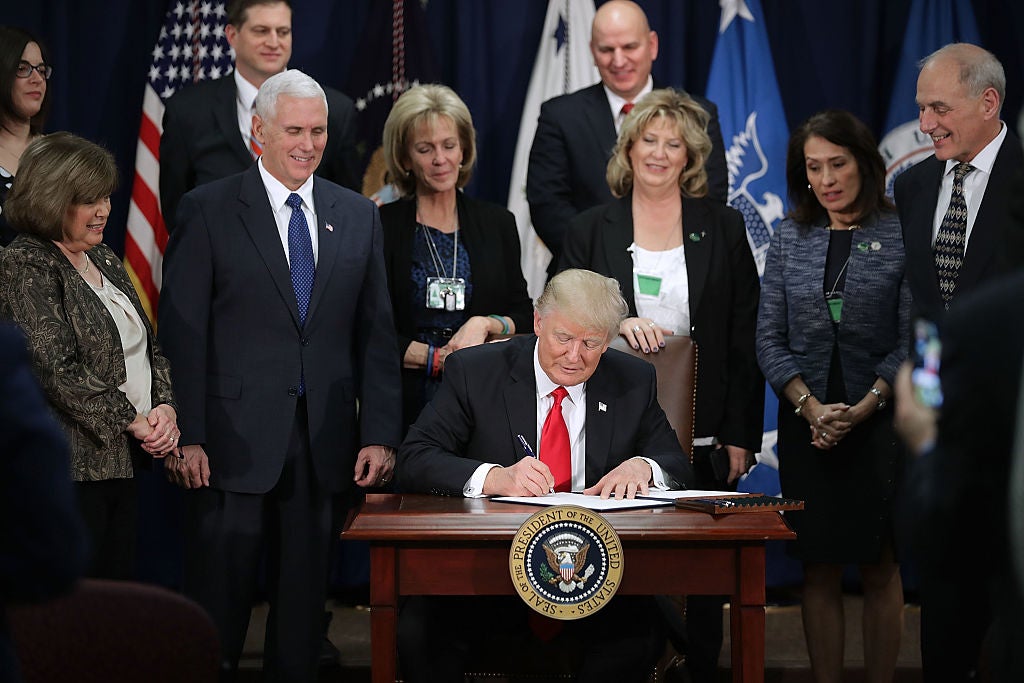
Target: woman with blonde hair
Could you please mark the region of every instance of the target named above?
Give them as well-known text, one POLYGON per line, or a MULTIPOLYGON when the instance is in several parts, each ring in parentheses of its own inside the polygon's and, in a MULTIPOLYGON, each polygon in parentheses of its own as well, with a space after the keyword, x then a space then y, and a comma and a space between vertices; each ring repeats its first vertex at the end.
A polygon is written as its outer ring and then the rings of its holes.
POLYGON ((476 138, 469 110, 455 92, 443 85, 417 85, 402 94, 395 103, 384 127, 383 142, 388 171, 403 198, 380 208, 384 237, 384 253, 403 369, 404 425, 411 424, 439 386, 446 356, 457 349, 484 343, 487 337, 531 330, 532 308, 521 269, 519 239, 514 216, 503 207, 470 198, 461 191, 470 178, 476 157, 476 138))
MULTIPOLYGON (((699 489, 735 488, 736 480, 751 467, 762 440, 764 383, 755 358, 754 339, 759 290, 756 268, 740 213, 709 198, 705 162, 711 150, 706 111, 687 94, 664 88, 644 96, 626 117, 607 169, 607 181, 617 200, 582 213, 569 224, 559 268, 586 268, 617 279, 630 309, 618 331, 633 348, 656 354, 669 334, 690 335, 699 349, 692 461, 699 489)), ((689 598, 687 666, 694 681, 715 680, 721 640, 721 608, 725 598, 697 596, 689 598)))

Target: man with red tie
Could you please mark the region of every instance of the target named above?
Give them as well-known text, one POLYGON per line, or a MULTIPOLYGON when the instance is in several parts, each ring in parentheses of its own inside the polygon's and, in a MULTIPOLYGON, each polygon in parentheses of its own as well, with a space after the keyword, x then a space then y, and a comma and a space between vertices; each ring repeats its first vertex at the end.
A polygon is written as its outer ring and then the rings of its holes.
MULTIPOLYGON (((585 270, 566 270, 549 281, 535 308, 534 334, 462 350, 446 357, 443 385, 412 426, 399 452, 396 474, 399 491, 472 497, 495 495, 541 496, 553 489, 621 498, 647 493, 650 488, 682 488, 692 483, 693 471, 657 400, 655 370, 650 364, 608 347, 627 311, 616 281, 585 270)), ((650 656, 659 657, 664 641, 651 599, 621 597, 598 614, 570 625, 586 632, 582 641, 586 650, 577 680, 645 680, 650 656), (601 626, 611 618, 615 628, 601 626)), ((472 648, 473 634, 458 626, 468 613, 456 598, 411 598, 403 609, 399 626, 399 648, 405 680, 461 680, 463 658, 472 648)), ((476 597, 469 608, 475 614, 500 608, 503 617, 488 622, 486 637, 494 638, 494 621, 501 621, 503 630, 524 626, 526 606, 513 598, 497 599, 483 611, 476 597)))

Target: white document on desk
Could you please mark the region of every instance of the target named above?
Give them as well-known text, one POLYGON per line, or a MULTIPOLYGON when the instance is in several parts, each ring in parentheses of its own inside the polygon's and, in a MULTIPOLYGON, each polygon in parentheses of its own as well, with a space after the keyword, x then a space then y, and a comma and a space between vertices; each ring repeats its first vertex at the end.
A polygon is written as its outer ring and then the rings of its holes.
POLYGON ((567 505, 573 505, 599 511, 608 511, 645 508, 672 505, 674 499, 656 499, 651 497, 617 500, 613 498, 604 499, 596 495, 586 495, 579 493, 560 492, 548 494, 544 496, 526 497, 517 497, 507 496, 490 498, 494 501, 544 506, 567 505))

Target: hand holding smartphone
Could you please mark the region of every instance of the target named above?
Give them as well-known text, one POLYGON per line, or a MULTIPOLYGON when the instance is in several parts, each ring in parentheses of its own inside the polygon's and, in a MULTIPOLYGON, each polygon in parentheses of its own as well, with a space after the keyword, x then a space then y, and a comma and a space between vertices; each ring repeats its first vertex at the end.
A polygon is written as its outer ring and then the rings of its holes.
POLYGON ((911 375, 915 398, 923 405, 936 410, 942 405, 943 397, 939 374, 941 355, 941 343, 936 325, 924 319, 917 319, 914 325, 914 341, 911 351, 913 369, 911 375))

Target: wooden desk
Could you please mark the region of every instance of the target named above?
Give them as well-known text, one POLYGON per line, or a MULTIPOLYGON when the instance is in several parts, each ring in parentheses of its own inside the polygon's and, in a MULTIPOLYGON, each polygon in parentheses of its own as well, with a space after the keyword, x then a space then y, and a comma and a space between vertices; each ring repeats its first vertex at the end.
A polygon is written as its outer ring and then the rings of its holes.
MULTIPOLYGON (((371 604, 372 680, 376 683, 392 683, 396 678, 396 637, 398 600, 401 595, 515 595, 508 567, 509 543, 521 524, 540 508, 474 499, 412 495, 368 495, 363 505, 352 512, 341 537, 371 542, 371 604)), ((796 537, 777 512, 737 514, 714 518, 708 514, 667 507, 603 513, 617 531, 624 548, 624 575, 618 594, 723 594, 731 596, 732 680, 761 683, 764 677, 765 619, 765 541, 796 537)))

